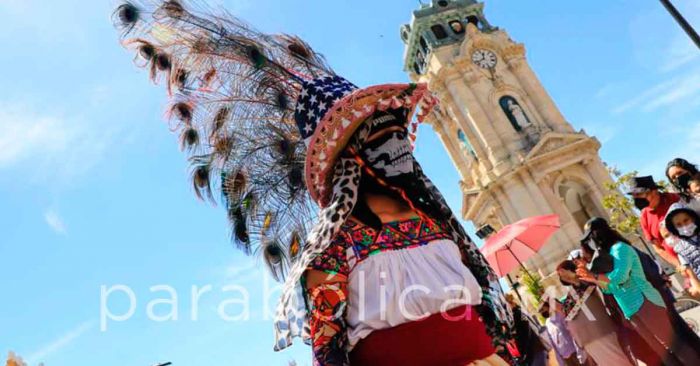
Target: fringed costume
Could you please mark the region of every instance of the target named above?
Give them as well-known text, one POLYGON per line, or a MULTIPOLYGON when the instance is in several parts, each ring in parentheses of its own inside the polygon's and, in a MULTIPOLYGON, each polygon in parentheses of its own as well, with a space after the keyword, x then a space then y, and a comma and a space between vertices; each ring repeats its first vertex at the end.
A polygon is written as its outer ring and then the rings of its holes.
POLYGON ((193 187, 199 199, 214 201, 213 191, 219 190, 231 224, 233 242, 246 253, 263 257, 273 277, 285 283, 275 319, 275 351, 290 346, 294 337, 301 337, 313 347, 314 365, 432 365, 503 364, 494 351, 502 351, 509 335, 510 314, 494 273, 411 154, 417 123, 437 102, 424 85, 390 84, 359 88, 333 72, 322 57, 296 36, 262 34, 224 11, 216 12, 173 0, 155 3, 130 1, 118 6, 113 17, 123 33, 123 44, 137 53, 136 62, 149 69, 152 80, 165 84, 171 100, 170 115, 172 129, 180 134, 182 148, 191 153, 193 187), (362 198, 364 191, 393 197, 409 206, 416 217, 382 223, 362 198), (328 274, 328 280, 311 287, 305 282, 310 271, 328 274))

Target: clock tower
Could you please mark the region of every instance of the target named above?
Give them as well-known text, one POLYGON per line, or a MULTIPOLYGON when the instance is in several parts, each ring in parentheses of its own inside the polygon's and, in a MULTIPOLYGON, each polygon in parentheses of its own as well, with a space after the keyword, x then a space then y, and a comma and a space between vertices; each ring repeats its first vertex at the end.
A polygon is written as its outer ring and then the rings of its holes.
POLYGON ((537 270, 546 275, 554 271, 556 265, 578 246, 583 224, 591 217, 607 215, 601 204, 605 192, 604 183, 610 181, 610 177, 598 154, 601 145, 597 139, 575 129, 564 117, 527 62, 525 46, 512 40, 507 32, 490 24, 483 13, 484 4, 474 0, 435 0, 414 11, 411 23, 401 27, 401 37, 405 45, 404 66, 413 81, 428 83, 430 88, 441 100, 440 107, 429 117, 429 122, 445 146, 460 175, 460 185, 463 195, 462 216, 479 227, 487 224, 497 229, 526 217, 549 214, 559 214, 562 227, 542 250, 525 264, 528 268, 537 270))

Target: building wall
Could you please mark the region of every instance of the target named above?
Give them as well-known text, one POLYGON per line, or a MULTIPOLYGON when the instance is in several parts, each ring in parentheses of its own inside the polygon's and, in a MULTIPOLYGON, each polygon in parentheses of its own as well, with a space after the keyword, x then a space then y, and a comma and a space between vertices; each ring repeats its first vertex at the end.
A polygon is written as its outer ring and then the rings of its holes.
POLYGON ((537 215, 558 214, 561 221, 561 228, 538 254, 526 262, 526 267, 546 275, 552 272, 558 263, 572 250, 578 247, 583 223, 592 216, 607 216, 601 204, 605 190, 604 185, 610 178, 598 154, 600 143, 582 131, 576 131, 566 120, 527 63, 524 45, 515 43, 504 30, 485 32, 468 23, 464 41, 442 46, 429 54, 427 70, 423 75, 411 75, 415 81, 427 82, 430 88, 441 100, 440 109, 433 113, 429 121, 445 146, 460 175, 460 185, 464 194, 463 217, 478 226, 489 224, 498 228, 524 218, 537 215), (479 50, 487 50, 497 55, 497 64, 491 68, 478 67, 472 60, 472 55, 479 50), (509 98, 513 100, 521 112, 518 119, 514 117, 516 112, 507 113, 504 104, 509 98), (523 127, 512 121, 526 121, 523 127), (469 142, 460 141, 460 136, 469 142))

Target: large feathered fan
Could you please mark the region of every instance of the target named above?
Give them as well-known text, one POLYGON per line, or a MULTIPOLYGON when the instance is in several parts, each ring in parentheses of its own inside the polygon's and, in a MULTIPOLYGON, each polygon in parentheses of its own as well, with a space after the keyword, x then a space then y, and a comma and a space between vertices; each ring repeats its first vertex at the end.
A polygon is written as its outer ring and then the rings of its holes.
POLYGON ((283 278, 290 261, 298 255, 316 211, 306 189, 303 172, 305 147, 293 118, 295 105, 303 80, 333 74, 321 56, 317 54, 302 40, 294 36, 262 34, 221 9, 222 16, 213 15, 200 6, 198 10, 180 1, 170 0, 157 3, 129 1, 119 6, 114 13, 114 21, 122 32, 124 46, 135 51, 138 64, 148 69, 152 81, 165 83, 172 101, 168 113, 172 128, 180 135, 180 147, 189 153, 192 166, 192 182, 195 193, 202 200, 215 201, 213 191, 219 188, 230 220, 233 242, 246 253, 262 255, 276 279, 283 278))

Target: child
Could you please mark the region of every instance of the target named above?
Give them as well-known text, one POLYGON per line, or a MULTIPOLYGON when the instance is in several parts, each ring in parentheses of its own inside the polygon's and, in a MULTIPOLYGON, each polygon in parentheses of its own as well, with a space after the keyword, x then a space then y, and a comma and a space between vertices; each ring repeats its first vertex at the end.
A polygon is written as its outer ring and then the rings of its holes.
POLYGON ((700 296, 700 280, 697 278, 700 273, 700 217, 695 210, 681 204, 675 204, 671 206, 665 220, 665 225, 669 232, 677 238, 674 247, 674 251, 678 254, 681 265, 677 270, 689 278, 690 282, 690 286, 689 291, 692 296, 696 297, 700 296))

